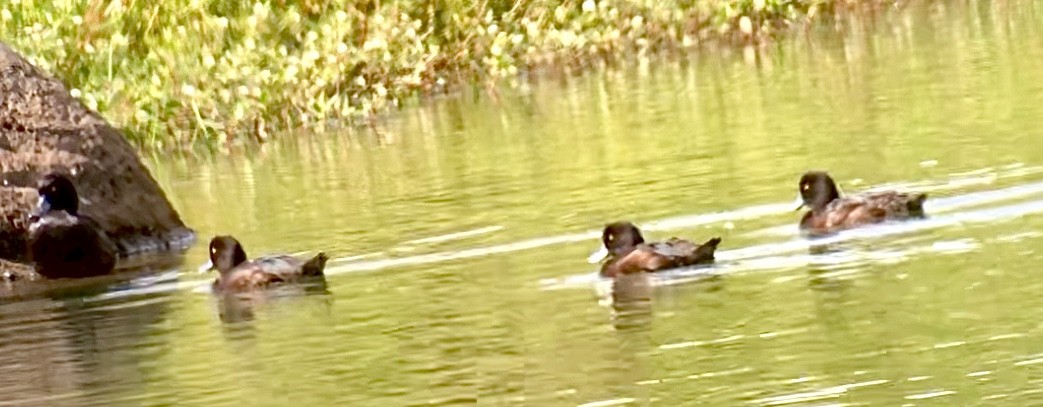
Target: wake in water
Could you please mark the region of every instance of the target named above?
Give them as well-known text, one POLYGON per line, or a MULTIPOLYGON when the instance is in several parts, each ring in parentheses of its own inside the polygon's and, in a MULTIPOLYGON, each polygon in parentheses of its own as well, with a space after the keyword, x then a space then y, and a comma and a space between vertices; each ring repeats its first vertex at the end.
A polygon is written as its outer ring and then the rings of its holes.
MULTIPOLYGON (((926 219, 882 224, 844 231, 827 237, 808 239, 800 236, 795 220, 779 226, 742 233, 739 237, 780 237, 788 240, 732 249, 720 250, 716 253, 717 265, 680 269, 657 273, 654 284, 678 284, 712 275, 757 271, 784 271, 826 261, 841 263, 859 261, 892 261, 909 257, 919 253, 976 250, 978 243, 963 240, 927 242, 907 246, 899 250, 880 250, 858 254, 839 252, 826 255, 809 253, 809 249, 857 240, 907 234, 973 223, 994 223, 1043 212, 1043 180, 1008 187, 939 198, 935 195, 925 206, 928 215, 926 219), (985 206, 1010 201, 1019 202, 993 207, 985 206), (983 207, 965 212, 961 209, 983 207)), ((585 232, 544 237, 503 244, 393 258, 366 260, 383 254, 364 254, 331 260, 325 271, 328 276, 357 272, 374 271, 510 253, 569 243, 594 242, 601 233, 597 229, 585 232)), ((907 183, 871 187, 867 191, 882 189, 915 190, 933 193, 983 185, 990 185, 1000 180, 1020 178, 1043 173, 1043 167, 1031 167, 1015 164, 996 169, 991 168, 955 175, 944 181, 907 183)), ((794 212, 790 202, 750 206, 730 211, 674 217, 643 223, 642 229, 652 231, 685 229, 716 223, 726 224, 794 212)), ((208 281, 167 281, 150 284, 130 285, 94 298, 102 299, 187 289, 204 291, 208 281)), ((583 273, 540 281, 540 287, 545 290, 588 288, 600 279, 594 269, 583 273)), ((477 229, 404 242, 408 246, 445 242, 498 232, 503 226, 488 226, 477 229)))
MULTIPOLYGON (((802 237, 794 223, 758 230, 744 234, 750 237, 790 237, 787 241, 762 244, 717 252, 717 266, 683 268, 657 273, 652 277, 654 285, 671 285, 688 283, 708 276, 756 271, 785 271, 824 263, 847 264, 869 261, 901 261, 922 253, 946 253, 976 250, 981 245, 971 239, 946 240, 907 245, 901 249, 888 249, 856 252, 850 250, 831 253, 820 253, 822 248, 859 240, 868 240, 976 223, 995 223, 1043 212, 1043 182, 1039 181, 1005 188, 932 199, 925 205, 928 215, 925 219, 886 223, 848 230, 824 237, 812 238, 802 237), (959 210, 1015 200, 1025 200, 1017 203, 960 212, 959 210)), ((874 190, 915 188, 920 191, 940 191, 965 187, 969 185, 988 185, 999 179, 1021 177, 1043 172, 1043 167, 1025 167, 1014 164, 999 172, 979 171, 955 176, 945 183, 892 184, 869 189, 874 190)), ((688 227, 704 224, 707 219, 726 221, 744 219, 746 214, 755 213, 766 215, 792 211, 792 205, 775 204, 750 207, 732 212, 672 218, 653 223, 647 229, 666 229, 688 227)), ((594 283, 599 294, 604 294, 610 285, 592 272, 541 281, 541 288, 547 290, 575 288, 587 288, 594 283)))

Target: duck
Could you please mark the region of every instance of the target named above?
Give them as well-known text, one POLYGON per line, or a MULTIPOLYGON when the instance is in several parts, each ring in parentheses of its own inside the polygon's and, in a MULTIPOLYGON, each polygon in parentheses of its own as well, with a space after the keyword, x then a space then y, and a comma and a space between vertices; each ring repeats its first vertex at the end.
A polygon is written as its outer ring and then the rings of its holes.
POLYGON ((48 278, 84 278, 110 274, 114 270, 118 255, 118 248, 95 220, 79 212, 80 199, 73 181, 65 175, 58 173, 49 173, 40 180, 38 189, 39 199, 36 210, 30 218, 27 245, 28 257, 38 275, 48 278))
POLYGON ((310 277, 319 278, 324 277, 324 269, 329 256, 322 252, 307 260, 288 255, 269 255, 249 260, 241 243, 231 235, 214 236, 209 243, 209 262, 199 268, 200 273, 215 270, 220 274, 211 285, 215 292, 236 292, 258 290, 280 283, 293 283, 310 277))
POLYGON ((834 180, 825 171, 809 171, 802 176, 799 183, 799 206, 795 209, 809 208, 802 218, 799 225, 801 230, 814 233, 825 233, 893 220, 901 220, 913 218, 921 218, 925 216, 923 205, 928 196, 924 193, 906 193, 894 191, 876 191, 853 196, 842 197, 834 180))
POLYGON ((701 244, 696 244, 690 241, 673 237, 665 241, 646 243, 640 231, 632 222, 620 221, 606 225, 602 234, 602 247, 588 258, 588 262, 596 264, 608 259, 602 264, 600 275, 609 279, 625 274, 644 272, 651 272, 699 264, 706 264, 714 262, 714 253, 721 241, 721 237, 714 237, 701 244))

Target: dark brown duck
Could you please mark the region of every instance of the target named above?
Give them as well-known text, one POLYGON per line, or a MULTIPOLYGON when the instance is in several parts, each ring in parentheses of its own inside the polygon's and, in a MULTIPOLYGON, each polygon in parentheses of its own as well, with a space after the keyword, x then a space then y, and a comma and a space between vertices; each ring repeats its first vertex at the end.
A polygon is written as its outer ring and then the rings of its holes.
POLYGON ((852 196, 842 197, 834 181, 826 172, 812 171, 804 174, 799 181, 799 191, 801 203, 798 210, 804 207, 811 208, 800 221, 800 228, 812 232, 829 232, 892 220, 899 220, 924 217, 923 204, 927 197, 924 193, 904 193, 893 191, 878 191, 852 196))
POLYGON ((79 212, 79 196, 73 183, 68 177, 55 173, 47 174, 41 181, 38 191, 40 197, 37 210, 30 220, 28 243, 28 255, 37 273, 48 278, 79 278, 103 275, 111 273, 116 263, 118 249, 101 228, 93 219, 79 212))
POLYGON ((714 261, 714 253, 721 240, 718 236, 699 245, 684 239, 672 238, 666 241, 646 243, 639 229, 630 222, 617 222, 608 225, 604 228, 602 236, 603 247, 588 258, 590 263, 597 263, 609 258, 602 266, 600 273, 603 277, 615 277, 622 274, 645 272, 652 272, 691 265, 711 263, 714 261))
POLYGON ((296 282, 309 277, 320 278, 324 276, 324 270, 328 257, 325 253, 319 253, 310 259, 306 260, 287 255, 271 255, 249 260, 240 242, 231 236, 216 236, 211 241, 209 247, 210 262, 200 267, 200 273, 216 269, 220 274, 213 284, 214 291, 247 291, 265 288, 273 284, 296 282))

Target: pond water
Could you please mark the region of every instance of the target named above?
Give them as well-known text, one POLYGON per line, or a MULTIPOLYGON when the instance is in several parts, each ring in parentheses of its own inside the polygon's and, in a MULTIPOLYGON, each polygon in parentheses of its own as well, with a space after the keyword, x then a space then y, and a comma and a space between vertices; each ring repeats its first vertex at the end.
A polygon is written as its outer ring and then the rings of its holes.
POLYGON ((855 24, 827 25, 764 49, 708 53, 682 61, 662 60, 502 89, 499 101, 467 94, 405 110, 364 132, 286 136, 273 143, 209 157, 148 157, 153 173, 200 240, 180 268, 100 287, 68 289, 7 299, 0 306, 0 388, 11 405, 418 405, 485 404, 560 405, 1031 405, 1043 403, 1043 283, 1039 277, 1043 253, 1043 11, 1034 2, 915 5, 855 24), (848 231, 813 245, 798 234, 792 201, 801 172, 828 168, 848 193, 884 186, 929 192, 928 219, 848 231), (237 235, 250 254, 331 252, 326 287, 293 287, 246 301, 224 301, 208 293, 208 276, 196 274, 210 235, 237 235), (716 266, 604 282, 585 261, 603 223, 632 219, 652 238, 723 236, 716 266))

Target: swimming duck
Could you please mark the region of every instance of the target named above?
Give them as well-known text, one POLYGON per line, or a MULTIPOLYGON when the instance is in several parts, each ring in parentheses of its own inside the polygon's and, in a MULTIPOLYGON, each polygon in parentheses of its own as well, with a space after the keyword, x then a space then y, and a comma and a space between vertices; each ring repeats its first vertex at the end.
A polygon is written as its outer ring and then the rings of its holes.
POLYGON ((639 229, 632 223, 623 221, 609 224, 604 228, 602 236, 602 248, 587 258, 590 263, 599 263, 607 257, 609 260, 603 264, 600 272, 601 276, 611 278, 623 274, 642 272, 650 272, 698 264, 710 263, 714 262, 714 253, 721 240, 718 236, 700 245, 675 237, 663 242, 646 243, 639 229))
POLYGON ((231 236, 214 236, 209 245, 209 262, 200 267, 199 271, 204 272, 216 269, 220 274, 213 284, 214 291, 247 291, 266 287, 275 283, 293 282, 308 277, 322 277, 324 268, 329 256, 321 252, 307 261, 288 255, 271 255, 249 260, 240 242, 231 236))
POLYGON ((99 224, 89 217, 79 213, 79 197, 73 182, 64 175, 52 173, 47 175, 41 180, 38 192, 40 197, 36 211, 30 220, 28 243, 29 258, 33 263, 37 273, 48 278, 80 278, 109 274, 113 269, 116 262, 118 249, 101 228, 99 224))
POLYGON ((800 204, 796 210, 806 207, 811 208, 800 221, 800 229, 816 232, 828 232, 891 220, 899 220, 924 216, 923 203, 927 197, 924 193, 902 193, 894 191, 872 192, 854 196, 841 197, 835 182, 827 173, 819 171, 809 171, 802 176, 799 183, 800 204))

